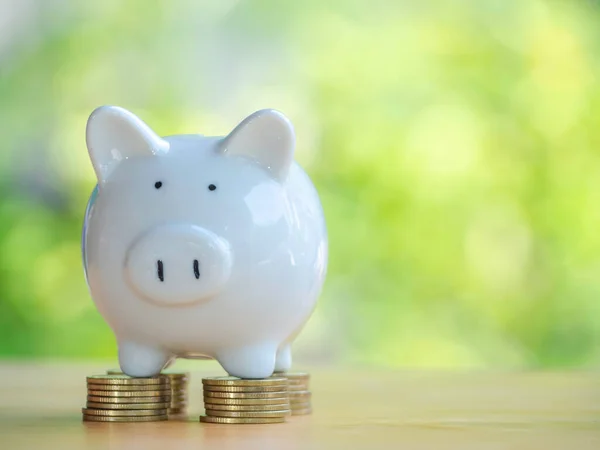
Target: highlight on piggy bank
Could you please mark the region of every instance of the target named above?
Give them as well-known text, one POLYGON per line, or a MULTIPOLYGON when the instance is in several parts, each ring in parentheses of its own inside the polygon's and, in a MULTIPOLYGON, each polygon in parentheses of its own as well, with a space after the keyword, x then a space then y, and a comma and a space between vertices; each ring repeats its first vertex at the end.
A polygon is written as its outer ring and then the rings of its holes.
POLYGON ((97 108, 88 119, 86 134, 87 148, 98 181, 85 212, 82 242, 84 272, 94 304, 116 336, 121 370, 127 375, 141 377, 156 375, 175 358, 212 357, 231 375, 243 378, 264 378, 276 371, 288 370, 292 364, 291 345, 313 312, 325 279, 328 257, 327 232, 319 196, 309 177, 294 160, 295 136, 293 126, 283 114, 274 110, 262 110, 248 116, 226 136, 180 135, 161 137, 133 113, 113 105, 97 108))

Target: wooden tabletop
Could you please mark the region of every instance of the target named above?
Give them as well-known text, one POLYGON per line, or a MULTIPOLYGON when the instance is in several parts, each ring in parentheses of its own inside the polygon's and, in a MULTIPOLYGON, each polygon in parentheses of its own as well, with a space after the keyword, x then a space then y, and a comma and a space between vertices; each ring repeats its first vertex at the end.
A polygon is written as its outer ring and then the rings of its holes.
POLYGON ((212 361, 196 361, 199 371, 191 370, 189 422, 125 423, 82 423, 80 412, 86 397, 85 375, 103 373, 110 365, 56 365, 38 363, 0 364, 0 449, 146 449, 208 449, 370 449, 490 449, 533 450, 570 449, 575 450, 600 449, 600 373, 458 373, 358 370, 354 369, 310 369, 314 412, 311 416, 291 417, 286 424, 252 425, 220 425, 199 423, 198 416, 203 412, 201 377, 224 374, 212 361))

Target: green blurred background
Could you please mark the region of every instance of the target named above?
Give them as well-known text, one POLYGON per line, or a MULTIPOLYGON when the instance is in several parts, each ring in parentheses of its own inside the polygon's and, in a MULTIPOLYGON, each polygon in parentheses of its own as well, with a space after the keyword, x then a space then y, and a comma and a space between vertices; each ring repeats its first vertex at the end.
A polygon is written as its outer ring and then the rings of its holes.
POLYGON ((322 197, 330 235, 330 265, 326 285, 317 310, 294 347, 301 362, 363 364, 400 367, 485 368, 590 367, 600 364, 600 3, 587 0, 289 1, 153 1, 1 0, 0 9, 0 358, 115 358, 115 340, 90 299, 81 268, 80 233, 85 204, 95 181, 84 143, 85 122, 92 109, 102 104, 116 104, 134 111, 161 135, 181 133, 225 134, 250 112, 267 107, 281 109, 295 124, 298 136, 297 159, 312 177, 322 197))

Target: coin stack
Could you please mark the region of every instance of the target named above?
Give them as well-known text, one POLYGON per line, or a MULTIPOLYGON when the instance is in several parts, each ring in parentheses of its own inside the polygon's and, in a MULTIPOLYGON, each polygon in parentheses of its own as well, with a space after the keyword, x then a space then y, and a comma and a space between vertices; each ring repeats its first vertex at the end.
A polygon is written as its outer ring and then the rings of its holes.
POLYGON ((226 424, 257 424, 285 422, 285 418, 291 414, 287 386, 287 379, 283 377, 273 377, 262 379, 243 379, 228 376, 224 377, 217 377, 203 378, 204 399, 205 415, 199 417, 201 422, 226 424))
POLYGON ((293 415, 306 415, 312 413, 311 398, 311 393, 309 389, 309 383, 310 375, 307 373, 291 373, 277 372, 273 375, 287 378, 288 382, 288 389, 292 414, 293 415))
POLYGON ((87 377, 87 407, 82 409, 83 421, 106 422, 139 422, 162 421, 168 419, 167 412, 171 398, 170 381, 168 377, 164 376, 145 378, 134 378, 121 374, 105 375, 95 375, 87 377))
POLYGON ((170 379, 171 393, 171 401, 168 410, 168 415, 170 420, 174 420, 187 419, 188 393, 187 395, 189 379, 189 374, 185 372, 176 372, 166 371, 162 373, 170 379))
MULTIPOLYGON (((185 372, 180 372, 164 371, 160 373, 166 376, 170 379, 171 393, 171 398, 168 410, 168 415, 170 420, 176 420, 187 419, 187 414, 188 398, 187 391, 189 379, 189 374, 185 372)), ((122 374, 123 372, 119 369, 108 369, 106 374, 122 374)))

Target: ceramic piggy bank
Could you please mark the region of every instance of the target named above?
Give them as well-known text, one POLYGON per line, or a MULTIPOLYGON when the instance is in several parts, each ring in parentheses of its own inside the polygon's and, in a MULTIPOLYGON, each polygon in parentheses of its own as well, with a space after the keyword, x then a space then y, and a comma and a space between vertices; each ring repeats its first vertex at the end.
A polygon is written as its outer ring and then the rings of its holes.
POLYGON ((293 127, 285 116, 275 110, 263 110, 250 115, 225 137, 212 137, 195 134, 160 137, 134 114, 118 107, 102 106, 92 113, 87 124, 86 139, 90 157, 98 182, 87 206, 82 240, 85 274, 94 303, 117 337, 121 370, 128 375, 141 377, 155 375, 177 357, 189 358, 208 357, 216 359, 230 375, 242 378, 261 378, 270 376, 274 370, 287 370, 291 364, 290 345, 312 313, 325 278, 328 254, 326 229, 319 197, 308 176, 293 160, 295 140, 293 127))

